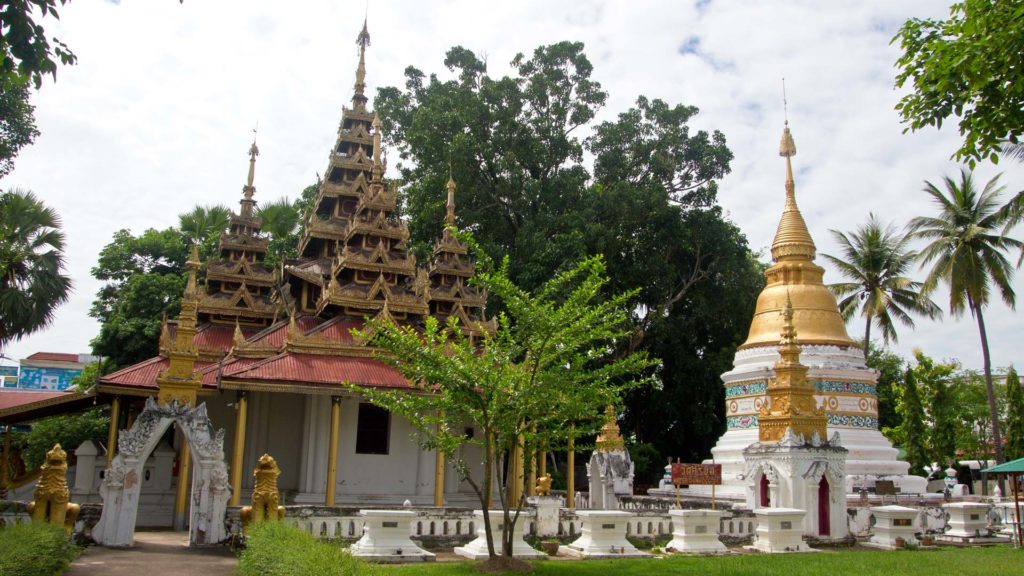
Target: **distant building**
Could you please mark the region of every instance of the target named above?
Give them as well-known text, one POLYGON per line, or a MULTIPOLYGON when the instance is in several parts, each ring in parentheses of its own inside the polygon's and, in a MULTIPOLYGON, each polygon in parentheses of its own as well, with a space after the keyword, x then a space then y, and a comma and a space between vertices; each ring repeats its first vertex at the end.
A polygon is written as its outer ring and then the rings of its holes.
POLYGON ((0 366, 0 388, 16 388, 18 381, 18 366, 0 366))
MULTIPOLYGON (((65 391, 71 386, 73 378, 81 374, 84 367, 99 358, 86 354, 77 354, 46 352, 37 352, 26 358, 21 360, 16 387, 20 389, 65 391)), ((4 387, 7 387, 6 376, 4 387)))

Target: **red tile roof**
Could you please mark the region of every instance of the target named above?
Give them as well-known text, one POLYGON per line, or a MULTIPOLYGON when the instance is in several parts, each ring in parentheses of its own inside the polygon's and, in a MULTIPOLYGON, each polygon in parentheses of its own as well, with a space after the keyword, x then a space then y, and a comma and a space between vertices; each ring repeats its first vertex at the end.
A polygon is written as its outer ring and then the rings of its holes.
MULTIPOLYGON (((104 376, 100 380, 101 384, 141 388, 157 390, 156 378, 160 371, 167 369, 169 361, 166 357, 157 356, 104 376)), ((201 370, 212 363, 204 361, 198 359, 195 364, 197 370, 201 370)))
POLYGON ((79 363, 79 354, 47 352, 36 352, 28 357, 26 360, 51 361, 60 362, 79 363))
POLYGON ((399 388, 410 388, 408 381, 394 368, 374 359, 314 354, 302 354, 286 352, 264 360, 224 376, 224 379, 251 381, 262 381, 300 385, 334 385, 338 386, 348 383, 372 387, 399 388))
POLYGON ((351 334, 352 328, 361 329, 364 325, 364 320, 350 317, 339 316, 322 324, 315 329, 309 332, 309 335, 317 335, 333 341, 348 342, 352 342, 353 338, 351 334))
POLYGON ((217 387, 218 383, 218 373, 222 378, 242 370, 255 363, 262 360, 258 358, 226 358, 223 363, 211 363, 201 370, 202 374, 202 383, 204 387, 217 387))
POLYGON ((19 407, 36 402, 43 401, 68 395, 73 392, 53 391, 19 390, 4 390, 0 389, 0 410, 5 410, 19 407))

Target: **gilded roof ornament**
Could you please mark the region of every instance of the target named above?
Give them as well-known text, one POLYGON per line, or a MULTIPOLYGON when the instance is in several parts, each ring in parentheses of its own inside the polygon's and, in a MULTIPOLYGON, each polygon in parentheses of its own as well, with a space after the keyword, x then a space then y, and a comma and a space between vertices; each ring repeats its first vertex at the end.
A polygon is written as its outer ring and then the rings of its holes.
POLYGON ((447 198, 445 224, 448 226, 455 226, 455 198, 456 184, 450 172, 446 188, 447 188, 447 198))
POLYGON ((605 411, 605 423, 597 437, 596 442, 596 447, 598 451, 607 452, 624 450, 625 445, 617 423, 617 415, 613 406, 608 404, 605 411))
POLYGON ((364 110, 367 100, 365 94, 365 79, 366 75, 365 60, 365 55, 366 47, 370 45, 370 36, 368 31, 366 19, 364 17, 364 25, 357 38, 356 42, 359 47, 359 61, 356 72, 355 93, 353 99, 354 107, 358 110, 364 110))

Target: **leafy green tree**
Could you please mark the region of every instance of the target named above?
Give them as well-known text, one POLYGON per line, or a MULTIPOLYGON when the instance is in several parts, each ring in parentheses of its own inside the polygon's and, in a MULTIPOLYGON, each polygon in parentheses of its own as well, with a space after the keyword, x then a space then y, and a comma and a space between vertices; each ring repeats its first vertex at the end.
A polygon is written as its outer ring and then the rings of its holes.
MULTIPOLYGON (((993 445, 990 422, 990 411, 985 381, 983 375, 970 371, 961 371, 954 376, 956 393, 957 416, 961 422, 957 429, 957 445, 965 459, 985 461, 993 458, 993 445)), ((995 389, 997 406, 1001 407, 1006 405, 1002 386, 995 389)))
POLYGON ((941 283, 946 285, 950 292, 949 309, 951 316, 958 317, 968 310, 977 322, 982 349, 985 380, 989 402, 992 437, 997 461, 1002 462, 1003 458, 996 398, 991 376, 991 361, 983 314, 995 287, 1006 304, 1012 308, 1016 304, 1012 283, 1013 267, 1006 255, 1008 250, 1023 248, 1024 244, 1006 235, 1011 216, 999 205, 999 196, 1004 188, 998 184, 998 176, 989 181, 980 192, 976 189, 971 172, 962 169, 959 183, 950 177, 944 178, 945 191, 926 181, 924 190, 938 206, 938 216, 918 216, 910 221, 911 236, 928 242, 919 255, 923 265, 932 264, 923 286, 924 293, 929 294, 941 283))
POLYGON ((859 311, 865 322, 864 337, 865 346, 869 346, 872 324, 876 324, 881 331, 885 343, 898 341, 895 325, 896 321, 912 329, 914 325, 912 314, 933 318, 941 315, 941 309, 921 292, 922 284, 905 276, 919 255, 908 247, 909 238, 896 232, 892 225, 883 226, 872 212, 867 223, 848 235, 835 230, 831 231, 842 252, 842 257, 823 254, 849 282, 832 284, 828 287, 840 298, 839 307, 844 319, 848 321, 859 311))
MULTIPOLYGON (((603 296, 607 280, 601 258, 589 258, 552 278, 534 293, 516 286, 509 277, 508 262, 495 269, 484 259, 476 280, 505 306, 495 334, 473 341, 463 334, 455 316, 444 326, 431 316, 422 331, 379 319, 369 322, 364 334, 372 336, 371 343, 387 354, 382 356, 420 390, 413 392, 358 388, 371 401, 407 419, 419 433, 424 448, 441 450, 479 497, 484 512, 489 554, 495 556, 494 536, 490 530, 488 501, 497 482, 504 526, 512 527, 517 520, 526 498, 511 503, 506 497, 506 485, 510 478, 495 477, 494 468, 521 443, 527 455, 542 447, 564 447, 570 439, 594 434, 603 422, 602 407, 619 404, 622 392, 641 383, 636 378, 651 365, 643 353, 614 357, 615 345, 630 329, 626 307, 631 295, 603 296), (474 477, 462 446, 478 445, 484 454, 483 477, 474 477), (480 431, 469 439, 464 430, 469 423, 480 431)), ((510 557, 513 531, 505 528, 500 537, 500 549, 510 557)))
POLYGON ((912 131, 928 126, 940 127, 951 116, 959 118, 959 130, 965 141, 955 155, 958 160, 966 160, 972 165, 986 158, 996 162, 1003 142, 1017 143, 1024 129, 1024 77, 1020 63, 1024 58, 1024 6, 1016 1, 964 0, 951 6, 949 20, 909 19, 891 41, 900 44, 903 54, 896 62, 899 72, 895 81, 898 88, 909 82, 913 90, 901 99, 895 108, 912 131))
POLYGON ((958 367, 955 363, 937 363, 918 349, 913 352, 917 364, 912 368, 919 390, 924 390, 928 399, 928 419, 930 423, 928 442, 930 454, 930 461, 936 462, 943 468, 956 461, 958 416, 957 393, 953 376, 958 367))
POLYGON ((92 276, 107 283, 98 292, 89 314, 101 322, 100 333, 92 341, 93 352, 108 359, 111 368, 126 366, 150 357, 156 353, 162 317, 177 315, 184 284, 184 265, 188 251, 181 233, 175 227, 163 230, 149 229, 137 237, 126 230, 116 232, 111 243, 101 250, 97 266, 92 269, 92 276))
POLYGON ((900 389, 897 411, 901 417, 901 424, 896 428, 887 431, 890 436, 903 450, 912 474, 920 474, 932 463, 927 446, 927 431, 925 423, 925 413, 919 389, 917 385, 913 370, 908 368, 905 374, 903 383, 900 389))
POLYGON ((9 88, 12 82, 20 83, 25 79, 31 80, 37 89, 41 86, 43 76, 49 74, 56 78, 57 61, 65 65, 70 65, 76 63, 76 57, 65 44, 56 38, 51 38, 54 45, 52 49, 41 25, 34 21, 35 11, 44 17, 48 15, 59 18, 56 10, 58 2, 63 6, 69 0, 28 0, 17 2, 5 2, 0 13, 0 52, 4 57, 0 60, 0 89, 5 90, 9 88))
POLYGON ((564 42, 538 48, 529 60, 520 54, 513 62, 514 75, 491 78, 483 61, 465 48, 450 49, 444 64, 455 77, 449 81, 408 67, 404 88, 382 88, 375 101, 388 140, 400 151, 404 216, 409 217, 413 247, 428 247, 438 234, 445 203, 444 185, 451 173, 457 183, 457 217, 461 226, 472 230, 487 251, 509 255, 511 279, 530 290, 583 256, 602 254, 608 263, 609 293, 635 292, 630 308, 634 329, 618 348, 621 355, 640 349, 662 359, 661 387, 638 389, 628 394, 622 425, 640 442, 655 445, 661 453, 703 458, 726 425, 720 374, 730 368, 735 348, 743 339, 764 277, 740 230, 725 219, 717 202, 717 180, 727 173, 732 156, 720 131, 695 131, 688 128, 698 109, 644 97, 614 120, 593 125, 594 115, 608 97, 590 77, 592 67, 580 44, 564 42), (594 155, 593 178, 583 165, 584 151, 594 155), (582 141, 574 135, 593 124, 592 137, 582 141))
POLYGON ((1007 425, 1006 458, 1011 459, 1024 458, 1024 393, 1016 370, 1011 366, 1007 372, 1006 377, 1007 412, 1007 425))
POLYGON ((878 372, 878 378, 876 389, 878 401, 879 429, 894 428, 899 427, 902 421, 898 409, 898 392, 903 381, 906 362, 902 357, 884 348, 870 347, 867 356, 867 365, 878 372))
POLYGON ((109 425, 109 406, 97 406, 77 414, 54 416, 33 422, 25 440, 25 445, 22 454, 26 467, 31 470, 43 463, 46 452, 53 448, 54 444, 59 443, 66 451, 74 451, 83 441, 90 440, 98 447, 106 442, 109 425))
POLYGON ((13 339, 20 338, 44 327, 50 323, 57 308, 68 299, 72 284, 70 278, 63 274, 64 259, 63 255, 64 239, 60 219, 55 210, 47 206, 31 192, 17 189, 0 194, 0 348, 13 339))
POLYGON ((23 147, 33 143, 39 132, 36 127, 34 115, 34 108, 29 99, 29 90, 26 82, 13 83, 6 89, 0 89, 0 177, 7 175, 13 168, 13 161, 23 147))

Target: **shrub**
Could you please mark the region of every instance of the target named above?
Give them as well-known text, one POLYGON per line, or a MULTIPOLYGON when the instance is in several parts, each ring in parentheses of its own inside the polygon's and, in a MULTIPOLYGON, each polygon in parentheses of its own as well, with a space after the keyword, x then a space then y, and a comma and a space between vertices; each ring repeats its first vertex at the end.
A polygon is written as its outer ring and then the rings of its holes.
POLYGON ((343 576, 379 574, 378 570, 353 557, 338 545, 320 541, 307 533, 284 522, 262 522, 251 526, 247 529, 246 546, 240 557, 239 576, 343 576))
POLYGON ((25 523, 0 529, 0 574, 7 576, 50 576, 61 573, 77 555, 79 550, 68 538, 63 527, 40 523, 25 523))

